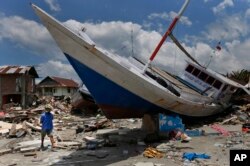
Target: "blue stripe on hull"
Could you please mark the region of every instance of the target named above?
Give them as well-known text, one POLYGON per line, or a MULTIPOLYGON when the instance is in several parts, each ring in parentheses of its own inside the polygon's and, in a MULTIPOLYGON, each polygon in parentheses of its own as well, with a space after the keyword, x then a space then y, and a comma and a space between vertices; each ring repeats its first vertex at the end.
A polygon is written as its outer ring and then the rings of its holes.
POLYGON ((112 106, 118 108, 129 110, 146 112, 150 112, 151 113, 155 112, 163 111, 163 109, 149 102, 134 94, 103 76, 93 70, 89 68, 72 57, 66 54, 65 55, 75 70, 86 86, 95 100, 97 104, 101 106, 101 105, 112 106))

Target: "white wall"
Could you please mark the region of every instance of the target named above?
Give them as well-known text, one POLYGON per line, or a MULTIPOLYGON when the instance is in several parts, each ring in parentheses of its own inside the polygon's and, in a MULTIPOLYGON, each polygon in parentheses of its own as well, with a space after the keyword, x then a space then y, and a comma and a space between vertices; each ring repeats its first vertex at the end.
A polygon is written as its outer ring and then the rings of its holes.
POLYGON ((53 96, 62 96, 62 95, 66 96, 70 96, 75 92, 74 88, 70 88, 70 92, 68 92, 68 88, 61 87, 55 88, 54 88, 55 90, 56 88, 55 93, 53 89, 53 96))
POLYGON ((66 87, 54 87, 56 88, 52 88, 52 93, 48 93, 47 91, 47 94, 43 88, 42 91, 43 95, 47 95, 60 96, 70 96, 77 90, 73 88, 70 88, 70 92, 68 92, 68 88, 66 87))

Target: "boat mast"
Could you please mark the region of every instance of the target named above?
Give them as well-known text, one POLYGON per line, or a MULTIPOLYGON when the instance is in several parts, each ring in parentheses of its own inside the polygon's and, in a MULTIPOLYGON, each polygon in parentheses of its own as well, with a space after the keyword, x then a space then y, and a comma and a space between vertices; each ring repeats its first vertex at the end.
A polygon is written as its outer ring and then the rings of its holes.
POLYGON ((149 65, 153 60, 161 47, 164 42, 167 38, 172 32, 176 24, 182 15, 188 4, 190 0, 186 0, 179 12, 172 22, 167 30, 163 36, 161 40, 155 49, 150 58, 146 64, 143 69, 143 72, 144 74, 149 65))

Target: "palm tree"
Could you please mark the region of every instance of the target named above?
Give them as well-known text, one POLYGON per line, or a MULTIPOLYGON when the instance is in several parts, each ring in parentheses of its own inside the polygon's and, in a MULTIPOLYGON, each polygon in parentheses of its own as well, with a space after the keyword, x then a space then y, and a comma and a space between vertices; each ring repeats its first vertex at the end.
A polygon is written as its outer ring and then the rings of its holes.
POLYGON ((243 70, 236 71, 232 71, 232 73, 226 75, 228 76, 228 77, 234 80, 243 84, 244 85, 248 83, 250 78, 250 70, 249 70, 241 69, 243 70))

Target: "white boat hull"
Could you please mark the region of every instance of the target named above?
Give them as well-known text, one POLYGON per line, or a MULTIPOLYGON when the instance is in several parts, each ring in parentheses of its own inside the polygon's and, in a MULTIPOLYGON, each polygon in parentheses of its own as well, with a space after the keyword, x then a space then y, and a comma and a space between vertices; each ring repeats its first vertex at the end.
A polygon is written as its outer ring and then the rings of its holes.
POLYGON ((183 115, 196 117, 213 115, 222 111, 223 109, 221 105, 210 103, 206 103, 202 100, 197 101, 197 98, 202 98, 202 96, 195 96, 193 101, 191 97, 187 98, 183 96, 177 96, 167 89, 160 85, 154 80, 141 73, 137 68, 132 65, 124 65, 120 59, 90 44, 79 35, 67 28, 59 22, 37 7, 33 4, 33 8, 57 43, 70 62, 73 67, 88 89, 97 103, 102 109, 108 118, 123 118, 140 117, 144 114, 166 113, 171 112, 183 115))

